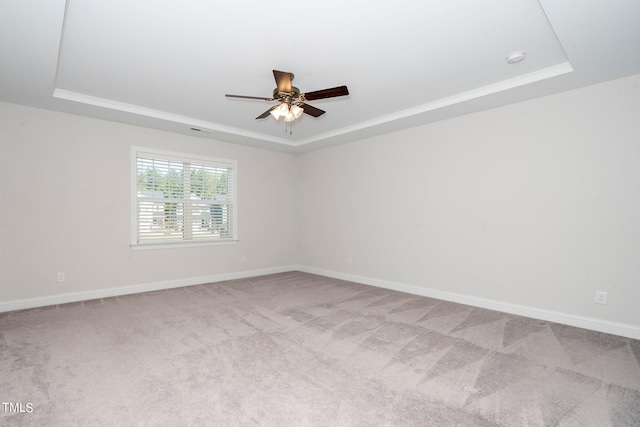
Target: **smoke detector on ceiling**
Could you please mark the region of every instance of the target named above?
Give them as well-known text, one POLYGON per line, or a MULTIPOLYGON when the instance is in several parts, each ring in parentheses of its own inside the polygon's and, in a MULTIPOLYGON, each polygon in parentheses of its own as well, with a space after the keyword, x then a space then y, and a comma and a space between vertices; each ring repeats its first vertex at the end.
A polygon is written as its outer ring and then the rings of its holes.
POLYGON ((525 52, 521 51, 519 51, 511 54, 507 56, 507 63, 512 64, 514 64, 523 61, 525 58, 525 52))

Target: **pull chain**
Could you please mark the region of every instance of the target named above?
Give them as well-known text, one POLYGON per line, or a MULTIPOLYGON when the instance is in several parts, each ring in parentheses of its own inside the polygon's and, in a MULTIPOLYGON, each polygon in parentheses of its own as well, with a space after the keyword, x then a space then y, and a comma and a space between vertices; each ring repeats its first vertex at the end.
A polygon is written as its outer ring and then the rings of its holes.
POLYGON ((293 135, 292 134, 293 121, 289 122, 285 122, 285 134, 293 135))

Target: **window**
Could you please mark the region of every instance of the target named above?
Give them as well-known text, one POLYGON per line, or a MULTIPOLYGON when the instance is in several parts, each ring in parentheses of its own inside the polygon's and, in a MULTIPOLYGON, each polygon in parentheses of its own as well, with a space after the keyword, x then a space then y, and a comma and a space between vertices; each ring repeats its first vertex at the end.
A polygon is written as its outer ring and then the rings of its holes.
POLYGON ((133 245, 211 242, 231 242, 237 239, 236 234, 235 177, 236 165, 234 161, 202 157, 133 147, 134 194, 133 245))

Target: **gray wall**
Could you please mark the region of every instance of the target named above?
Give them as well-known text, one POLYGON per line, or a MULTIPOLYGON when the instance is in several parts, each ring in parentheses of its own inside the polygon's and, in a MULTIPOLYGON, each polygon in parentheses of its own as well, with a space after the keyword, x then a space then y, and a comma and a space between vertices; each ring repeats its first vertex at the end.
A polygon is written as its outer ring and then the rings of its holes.
POLYGON ((296 156, 257 149, 33 108, 0 103, 0 263, 0 303, 55 295, 170 282, 196 281, 225 274, 290 266, 296 264, 297 226, 296 156), (238 233, 240 240, 236 245, 142 250, 131 250, 131 145, 238 160, 238 233), (66 282, 57 284, 57 272, 66 272, 66 282), (246 264, 241 264, 241 256, 246 256, 246 264))
POLYGON ((491 301, 640 326, 640 76, 636 76, 432 124, 301 155, 299 159, 300 181, 300 264, 321 271, 385 281, 491 301), (595 290, 608 292, 608 305, 594 304, 595 290))

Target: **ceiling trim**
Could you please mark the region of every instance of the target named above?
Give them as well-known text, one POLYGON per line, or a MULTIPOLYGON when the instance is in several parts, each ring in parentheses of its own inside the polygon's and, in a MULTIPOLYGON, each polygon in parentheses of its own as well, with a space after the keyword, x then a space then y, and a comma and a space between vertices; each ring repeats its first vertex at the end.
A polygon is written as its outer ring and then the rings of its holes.
POLYGON ((191 117, 179 115, 136 105, 93 96, 57 88, 53 92, 53 97, 66 100, 109 109, 148 117, 162 120, 185 125, 186 127, 199 129, 206 132, 220 132, 233 134, 237 135, 290 146, 298 145, 283 138, 273 137, 260 133, 252 132, 237 128, 197 119, 191 117))
POLYGON ((320 141, 329 138, 398 120, 421 114, 468 101, 485 96, 555 77, 575 71, 569 62, 564 62, 547 68, 475 89, 414 107, 396 112, 370 120, 305 139, 298 142, 298 146, 320 141))
POLYGON ((212 133, 219 132, 280 144, 292 147, 297 147, 383 124, 407 118, 511 89, 569 73, 575 71, 569 62, 565 62, 550 67, 485 86, 403 110, 311 137, 296 142, 281 138, 244 130, 211 122, 140 106, 56 88, 53 93, 53 97, 70 101, 148 117, 180 124, 212 133))

